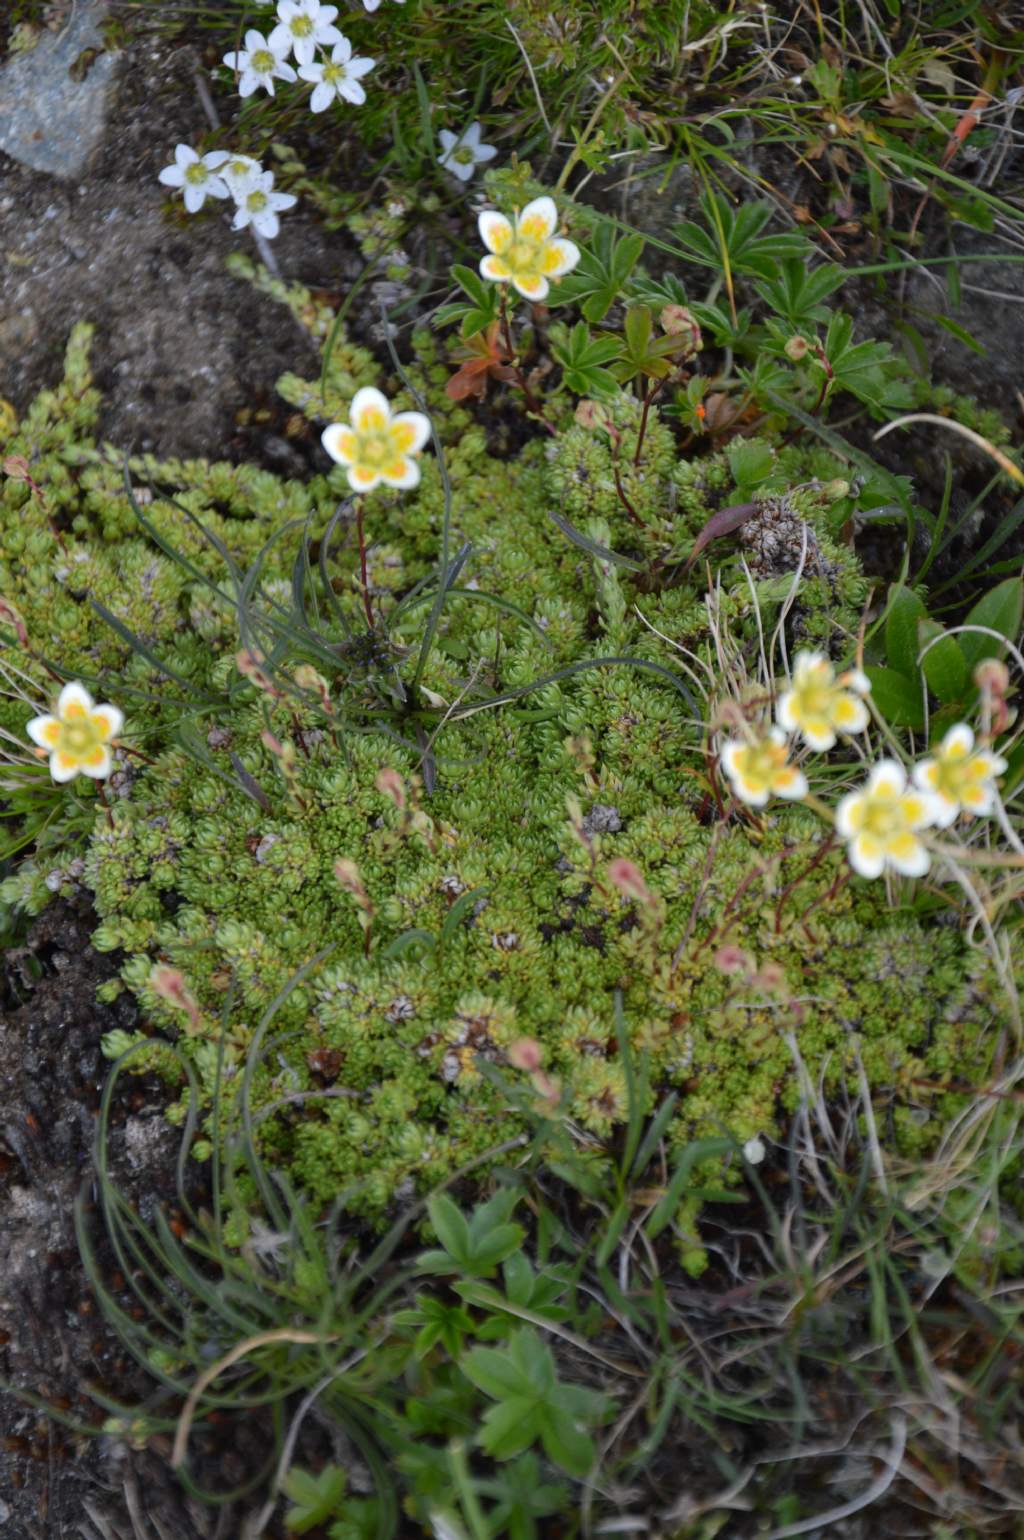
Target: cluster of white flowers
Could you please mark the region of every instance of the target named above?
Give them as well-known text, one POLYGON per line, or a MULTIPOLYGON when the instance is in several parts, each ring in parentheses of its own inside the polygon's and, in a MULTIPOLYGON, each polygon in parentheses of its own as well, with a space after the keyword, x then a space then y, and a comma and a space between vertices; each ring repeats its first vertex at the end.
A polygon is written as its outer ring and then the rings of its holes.
MULTIPOLYGON (((933 755, 914 766, 910 778, 900 762, 886 757, 873 766, 863 787, 842 797, 835 810, 835 830, 846 843, 850 865, 865 878, 876 878, 889 869, 906 876, 922 876, 929 870, 931 855, 920 836, 925 829, 949 827, 961 814, 985 816, 993 812, 997 798, 996 778, 1006 769, 1006 762, 991 750, 976 746, 973 730, 963 723, 950 727, 933 755)), ((795 659, 791 681, 776 703, 776 726, 745 738, 727 738, 720 747, 720 760, 736 797, 751 806, 762 807, 774 796, 800 801, 808 796, 807 776, 790 760, 792 733, 810 750, 823 753, 835 745, 838 733, 853 735, 863 732, 870 720, 864 697, 870 692, 870 680, 856 668, 837 677, 832 664, 822 653, 802 652, 795 659)))
POLYGON ((176 148, 174 162, 159 173, 159 181, 169 187, 182 189, 185 207, 191 214, 201 209, 207 197, 222 199, 232 198, 235 204, 234 229, 240 230, 249 226, 262 235, 272 239, 279 231, 279 213, 294 206, 297 200, 293 195, 274 191, 274 174, 250 156, 215 150, 201 156, 189 146, 180 143, 176 148))
POLYGON ((278 22, 267 35, 253 28, 245 33, 244 48, 225 54, 223 62, 237 74, 239 94, 244 98, 261 88, 273 97, 276 79, 292 83, 299 78, 313 85, 310 107, 315 114, 326 110, 336 99, 359 105, 367 99, 360 79, 374 67, 375 59, 354 56, 351 43, 334 24, 338 14, 337 6, 321 4, 321 0, 279 0, 276 10, 278 22))

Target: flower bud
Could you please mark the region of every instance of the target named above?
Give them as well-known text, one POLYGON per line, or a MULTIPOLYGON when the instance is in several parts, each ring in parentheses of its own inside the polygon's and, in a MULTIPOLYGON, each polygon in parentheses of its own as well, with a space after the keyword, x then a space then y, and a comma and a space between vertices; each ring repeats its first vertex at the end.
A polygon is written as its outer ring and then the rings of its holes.
POLYGON ((804 359, 810 350, 810 344, 807 339, 799 335, 791 337, 786 343, 784 350, 787 358, 792 362, 796 363, 804 359))

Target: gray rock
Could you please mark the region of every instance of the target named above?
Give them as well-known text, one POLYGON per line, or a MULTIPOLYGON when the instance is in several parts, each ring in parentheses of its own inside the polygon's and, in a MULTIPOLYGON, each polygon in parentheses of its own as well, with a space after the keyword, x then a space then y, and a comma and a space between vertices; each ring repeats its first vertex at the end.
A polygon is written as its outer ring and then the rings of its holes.
POLYGON ((46 34, 32 50, 13 56, 0 71, 0 149, 27 167, 70 180, 81 180, 102 140, 118 56, 104 50, 101 25, 107 10, 106 0, 78 0, 67 26, 58 34, 46 34), (90 59, 90 50, 100 50, 90 59))

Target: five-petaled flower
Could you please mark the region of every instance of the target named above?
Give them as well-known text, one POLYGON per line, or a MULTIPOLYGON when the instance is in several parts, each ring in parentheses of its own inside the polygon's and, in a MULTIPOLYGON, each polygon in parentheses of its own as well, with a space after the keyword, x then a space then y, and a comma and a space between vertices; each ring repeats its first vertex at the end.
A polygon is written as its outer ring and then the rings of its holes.
POLYGON ((280 0, 277 9, 279 23, 271 32, 268 40, 272 49, 286 56, 290 49, 300 66, 307 66, 312 63, 317 46, 335 45, 341 41, 343 35, 333 23, 338 14, 337 6, 320 4, 320 0, 280 0))
POLYGON ((293 82, 297 79, 296 72, 287 61, 287 55, 290 50, 290 42, 276 46, 255 29, 246 31, 244 50, 228 52, 223 57, 224 64, 239 73, 238 89, 241 97, 248 97, 262 86, 271 96, 275 95, 274 79, 293 82))
POLYGON ((751 742, 727 740, 721 750, 721 763, 729 777, 734 794, 743 802, 756 807, 764 806, 772 795, 793 800, 807 796, 808 786, 805 775, 791 763, 785 734, 779 728, 771 728, 764 737, 751 742))
POLYGON ((548 295, 551 279, 557 279, 571 271, 579 261, 580 251, 572 241, 555 236, 558 217, 554 199, 544 196, 531 201, 516 215, 514 223, 496 211, 483 211, 479 217, 480 235, 490 254, 480 260, 480 273, 492 281, 511 283, 519 293, 530 300, 541 301, 548 295))
POLYGON ((921 876, 929 870, 930 856, 918 833, 936 823, 939 809, 936 798, 928 792, 908 787, 905 770, 896 760, 883 759, 874 766, 864 787, 841 798, 836 808, 835 825, 837 832, 847 843, 848 858, 855 871, 866 878, 877 878, 888 867, 906 876, 921 876))
POLYGON ((330 59, 303 64, 299 70, 300 78, 315 84, 310 103, 311 110, 316 113, 326 110, 335 99, 343 99, 356 105, 366 102, 366 93, 359 80, 374 67, 376 61, 368 57, 352 57, 352 43, 344 36, 333 47, 330 59))
POLYGON ((481 142, 482 124, 475 120, 460 136, 447 129, 440 129, 439 136, 443 152, 437 162, 463 182, 472 177, 477 166, 493 159, 498 153, 496 147, 481 142))
POLYGON ((275 238, 280 228, 278 213, 294 206, 297 200, 294 195, 273 191, 274 174, 272 170, 256 173, 251 181, 240 189, 232 228, 237 231, 251 225, 256 232, 268 238, 275 238))
POLYGON ((182 189, 185 207, 189 213, 199 212, 207 196, 223 199, 228 197, 228 187, 221 173, 225 162, 229 159, 227 152, 215 151, 202 156, 186 144, 180 143, 176 146, 174 163, 162 169, 159 174, 159 181, 169 187, 182 189))
POLYGON ((263 172, 262 163, 251 157, 240 152, 227 157, 219 169, 219 175, 225 183, 236 202, 241 202, 245 194, 263 172))
POLYGON ((389 402, 378 389, 367 387, 357 391, 350 408, 350 425, 332 423, 322 434, 323 447, 334 460, 346 467, 349 483, 355 491, 369 492, 382 482, 388 486, 407 489, 418 485, 421 470, 416 459, 429 437, 430 421, 424 414, 412 411, 393 414, 389 402))
POLYGON ((124 719, 120 709, 108 704, 96 705, 81 683, 71 682, 63 686, 53 715, 40 715, 27 723, 26 731, 41 753, 49 757, 50 772, 55 782, 71 781, 80 773, 97 780, 106 779, 111 773, 113 766, 110 744, 122 727, 124 719))
POLYGON ((935 751, 935 755, 918 763, 913 770, 913 782, 923 791, 933 795, 937 803, 935 822, 942 829, 951 825, 962 811, 981 816, 991 814, 996 798, 995 778, 1007 769, 1007 761, 989 750, 975 748, 974 733, 968 725, 960 723, 950 728, 935 751))
POLYGON ((869 713, 861 697, 870 692, 870 682, 861 670, 850 670, 837 677, 830 661, 821 652, 801 652, 796 655, 790 686, 778 700, 776 714, 779 725, 786 731, 800 733, 808 746, 816 751, 826 751, 835 745, 838 731, 851 735, 863 731, 869 722, 869 713))

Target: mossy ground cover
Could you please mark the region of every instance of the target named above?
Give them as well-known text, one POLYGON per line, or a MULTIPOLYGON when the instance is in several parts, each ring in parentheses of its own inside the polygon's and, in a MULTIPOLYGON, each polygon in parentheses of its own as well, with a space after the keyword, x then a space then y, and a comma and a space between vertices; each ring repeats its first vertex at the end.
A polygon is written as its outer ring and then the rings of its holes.
MULTIPOLYGON (((1024 771, 1015 704, 1022 598, 1012 489, 1024 480, 1005 418, 934 387, 843 310, 845 271, 765 202, 731 197, 735 166, 670 230, 632 230, 586 202, 585 183, 705 54, 738 59, 736 85, 776 66, 745 12, 707 13, 684 39, 668 7, 613 7, 598 33, 594 16, 458 6, 443 40, 430 5, 383 10, 377 45, 410 28, 424 49, 392 119, 388 179, 434 164, 431 107, 455 97, 454 36, 510 132, 540 92, 564 134, 586 99, 594 109, 552 183, 574 270, 535 306, 477 275, 474 222, 409 182, 377 207, 281 149, 278 170, 361 242, 367 274, 343 299, 235 259, 256 306, 288 305, 320 350, 320 377, 280 379, 290 438, 310 454, 307 477, 217 458, 169 461, 102 442, 87 326, 70 337, 63 379, 0 425, 0 719, 7 840, 2 917, 9 939, 58 895, 95 904, 94 946, 118 958, 101 1000, 135 999, 140 1023, 103 1040, 116 1077, 155 1073, 189 1173, 209 1180, 209 1207, 142 1219, 118 1195, 99 1139, 97 1191, 123 1282, 110 1285, 84 1201, 78 1239, 107 1316, 161 1389, 145 1415, 119 1414, 110 1429, 133 1439, 176 1429, 179 1465, 197 1414, 273 1409, 274 1468, 251 1478, 289 1496, 288 1527, 341 1537, 430 1532, 489 1540, 626 1527, 691 1536, 793 1534, 827 1528, 897 1492, 927 1510, 928 1534, 1010 1532, 1019 1515, 1012 1388, 999 1368, 1019 1351, 1019 826, 1015 799, 1024 771), (939 506, 874 454, 870 432, 913 408, 968 431, 993 471, 994 517, 947 604, 923 580, 948 538, 950 486, 939 506), (124 711, 110 776, 57 784, 26 734, 69 679, 124 711), (390 406, 429 418, 427 450, 369 495, 315 447, 325 423, 359 440, 357 401, 379 387, 390 406), (357 1454, 293 1458, 303 1421, 317 1399, 357 1454), (445 230, 442 294, 414 291, 419 218, 445 230), (607 102, 564 50, 629 55, 607 102), (864 569, 864 532, 880 527, 891 547, 882 579, 864 569), (700 1436, 715 1452, 680 1478, 668 1452, 700 1436), (814 1484, 823 1468, 854 1497, 830 1506, 814 1484), (877 1481, 835 1455, 855 1435, 877 1481)), ((510 215, 549 191, 528 134, 513 164, 486 173, 484 201, 510 215)), ((838 135, 850 139, 828 16, 812 78, 838 135)), ((885 165, 950 142, 943 117, 890 130, 885 165)), ((529 283, 536 249, 509 225, 508 264, 529 283)), ((363 156, 386 137, 379 101, 361 120, 363 156)), ((871 209, 881 207, 871 127, 861 137, 871 209)), ((686 124, 656 119, 679 154, 686 124)), ((281 125, 253 116, 249 146, 281 125)))

